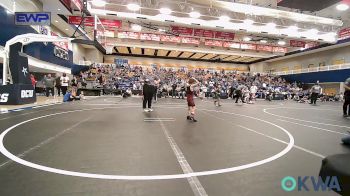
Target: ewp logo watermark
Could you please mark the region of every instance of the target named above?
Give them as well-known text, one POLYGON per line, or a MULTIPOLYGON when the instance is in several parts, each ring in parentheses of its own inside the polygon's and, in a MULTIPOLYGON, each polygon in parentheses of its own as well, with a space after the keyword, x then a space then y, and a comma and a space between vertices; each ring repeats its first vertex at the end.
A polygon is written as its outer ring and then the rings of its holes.
POLYGON ((327 176, 324 181, 320 176, 299 176, 296 178, 289 176, 285 177, 281 180, 281 187, 284 191, 289 192, 293 191, 297 189, 297 191, 305 191, 307 192, 311 190, 318 192, 319 191, 332 191, 332 190, 341 192, 341 190, 338 179, 336 176, 327 176), (310 181, 312 186, 308 186, 308 185, 310 181))

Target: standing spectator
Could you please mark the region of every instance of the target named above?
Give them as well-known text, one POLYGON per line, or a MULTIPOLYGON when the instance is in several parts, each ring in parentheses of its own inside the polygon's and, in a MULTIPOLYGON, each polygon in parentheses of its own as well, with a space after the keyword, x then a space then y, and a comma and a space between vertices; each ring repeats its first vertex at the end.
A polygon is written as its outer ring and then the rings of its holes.
POLYGON ((67 91, 69 84, 69 79, 67 75, 66 77, 66 73, 63 73, 62 77, 60 78, 61 82, 61 84, 62 94, 65 95, 67 91))
POLYGON ((55 80, 55 86, 57 90, 58 96, 62 95, 61 94, 61 77, 58 75, 55 80))
POLYGON ((76 76, 73 76, 73 79, 71 80, 72 94, 76 94, 77 93, 78 83, 76 76))
POLYGON ((43 83, 45 87, 46 91, 46 97, 49 97, 50 90, 53 97, 54 95, 54 86, 55 80, 52 76, 51 78, 51 74, 48 74, 47 77, 44 78, 43 83))
POLYGON ((172 98, 174 98, 175 97, 176 99, 176 91, 177 85, 174 81, 174 84, 172 86, 172 98))
POLYGON ((35 88, 37 81, 32 73, 30 76, 31 82, 34 88, 35 88))
POLYGON ((157 77, 155 77, 154 80, 154 97, 155 103, 156 103, 158 99, 157 94, 158 94, 158 90, 160 83, 160 79, 157 77))
POLYGON ((251 92, 250 99, 250 103, 252 100, 256 100, 256 94, 258 90, 258 88, 255 84, 254 82, 253 84, 250 88, 250 94, 251 92))

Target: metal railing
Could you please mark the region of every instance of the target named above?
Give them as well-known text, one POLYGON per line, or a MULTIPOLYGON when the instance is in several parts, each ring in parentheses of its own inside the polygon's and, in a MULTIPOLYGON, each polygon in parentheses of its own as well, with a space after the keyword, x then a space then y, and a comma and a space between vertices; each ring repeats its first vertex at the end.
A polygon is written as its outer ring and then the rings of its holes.
POLYGON ((311 68, 301 69, 286 71, 273 72, 273 74, 278 75, 288 75, 304 73, 318 72, 325 71, 339 70, 346 69, 350 69, 350 63, 345 63, 347 64, 331 65, 311 68))

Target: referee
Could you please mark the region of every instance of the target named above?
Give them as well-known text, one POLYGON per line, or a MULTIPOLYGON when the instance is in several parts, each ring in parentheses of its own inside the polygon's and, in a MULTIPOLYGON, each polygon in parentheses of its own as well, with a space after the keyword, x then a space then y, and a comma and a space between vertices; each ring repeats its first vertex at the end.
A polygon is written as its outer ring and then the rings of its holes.
POLYGON ((309 104, 313 104, 316 105, 316 102, 319 95, 320 93, 321 95, 322 91, 321 85, 320 87, 318 80, 313 87, 312 85, 311 92, 311 103, 309 104))

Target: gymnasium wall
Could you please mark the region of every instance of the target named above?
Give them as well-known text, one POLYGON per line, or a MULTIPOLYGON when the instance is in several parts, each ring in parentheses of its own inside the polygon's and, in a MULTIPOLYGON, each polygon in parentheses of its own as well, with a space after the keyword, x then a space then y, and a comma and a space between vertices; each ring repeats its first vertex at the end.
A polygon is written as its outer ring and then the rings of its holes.
POLYGON ((263 69, 266 71, 285 71, 301 69, 317 67, 324 65, 333 65, 338 64, 349 63, 350 61, 350 46, 345 46, 339 48, 318 52, 311 54, 307 54, 302 56, 294 57, 282 60, 271 62, 263 69))
POLYGON ((217 63, 207 62, 197 61, 183 60, 167 59, 155 58, 135 57, 117 56, 113 55, 105 55, 104 58, 104 62, 107 63, 113 63, 115 58, 124 59, 128 59, 129 63, 129 64, 150 65, 157 65, 169 67, 179 67, 198 68, 207 69, 209 68, 221 70, 223 69, 230 70, 245 71, 249 71, 249 67, 250 66, 246 65, 223 63, 217 63))
POLYGON ((318 72, 306 73, 287 75, 281 77, 285 78, 288 81, 292 82, 296 81, 304 83, 314 83, 318 80, 323 83, 328 82, 343 82, 348 78, 350 77, 350 69, 345 69, 343 70, 326 71, 318 72))

